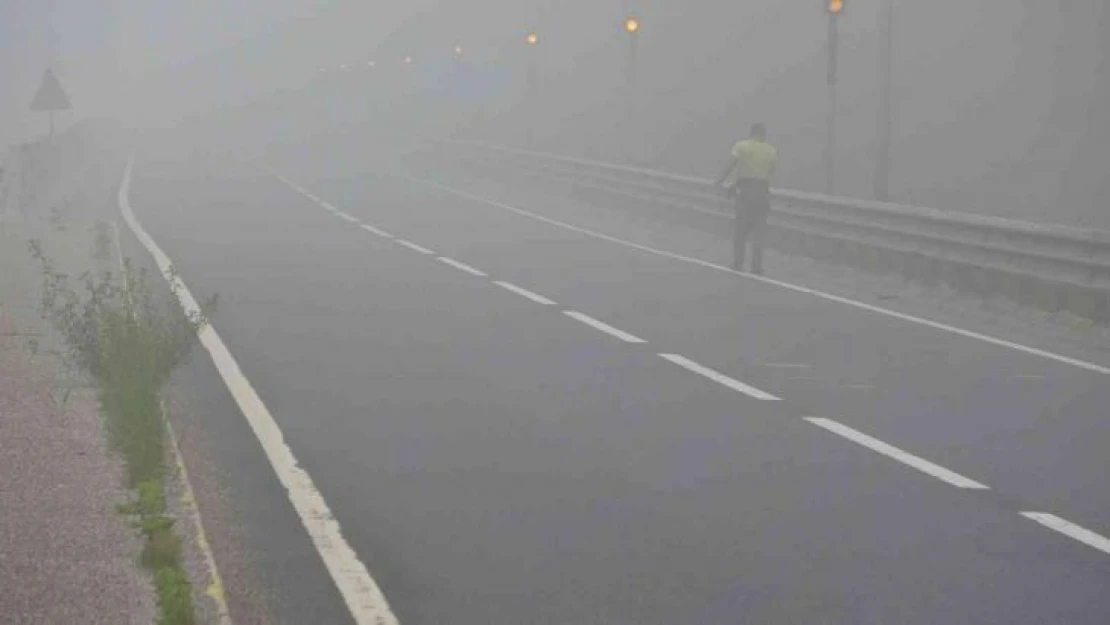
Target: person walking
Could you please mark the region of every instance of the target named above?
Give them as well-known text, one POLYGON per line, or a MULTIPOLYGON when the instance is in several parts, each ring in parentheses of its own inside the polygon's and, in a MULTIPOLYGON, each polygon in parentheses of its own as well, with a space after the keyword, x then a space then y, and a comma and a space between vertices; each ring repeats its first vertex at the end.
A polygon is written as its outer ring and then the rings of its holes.
POLYGON ((762 262, 765 234, 770 211, 770 182, 778 167, 778 152, 767 140, 767 130, 765 124, 757 123, 752 126, 749 137, 736 143, 732 149, 732 158, 718 181, 718 185, 727 189, 736 199, 733 270, 743 271, 747 247, 751 248, 751 273, 762 275, 762 262))

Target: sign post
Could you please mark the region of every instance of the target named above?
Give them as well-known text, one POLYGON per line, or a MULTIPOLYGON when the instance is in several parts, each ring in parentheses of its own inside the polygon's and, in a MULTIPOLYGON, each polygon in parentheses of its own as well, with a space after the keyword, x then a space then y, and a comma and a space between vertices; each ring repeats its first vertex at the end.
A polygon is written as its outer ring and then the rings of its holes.
POLYGON ((53 136, 55 129, 55 112, 69 110, 71 106, 69 99, 56 75, 48 68, 44 74, 43 80, 31 103, 31 110, 48 112, 50 121, 50 135, 53 136))

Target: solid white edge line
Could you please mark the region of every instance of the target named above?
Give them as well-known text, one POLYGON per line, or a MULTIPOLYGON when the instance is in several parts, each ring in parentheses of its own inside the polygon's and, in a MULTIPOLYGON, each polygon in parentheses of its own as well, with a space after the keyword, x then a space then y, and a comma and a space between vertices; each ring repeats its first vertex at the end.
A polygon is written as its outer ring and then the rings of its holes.
POLYGON ((380 236, 384 238, 389 238, 391 239, 395 237, 391 234, 369 225, 365 224, 360 224, 361 228, 373 234, 380 236))
POLYGON ((958 488, 986 490, 988 486, 959 474, 852 428, 830 419, 817 417, 804 417, 806 421, 883 455, 898 461, 919 471, 958 488))
POLYGON ((402 239, 396 239, 396 243, 406 247, 421 254, 430 255, 435 254, 432 250, 425 248, 410 241, 402 239))
MULTIPOLYGON (((198 332, 199 341, 207 351, 239 408, 259 441, 279 480, 287 492, 289 499, 356 623, 360 625, 394 625, 398 622, 381 591, 358 556, 345 539, 341 527, 308 473, 301 467, 284 439, 284 435, 263 402, 214 328, 209 323, 198 332)), ((174 269, 171 261, 138 221, 133 212, 128 198, 134 161, 133 154, 129 159, 119 191, 120 210, 129 227, 153 258, 187 314, 197 315, 201 312, 198 303, 174 269)))
POLYGON ((677 354, 659 354, 659 356, 675 364, 738 392, 762 401, 781 401, 781 398, 746 384, 677 354))
POLYGON ((646 343, 646 341, 636 336, 621 330, 583 313, 571 310, 564 310, 564 314, 569 317, 628 343, 641 344, 646 343))
POLYGON ((358 223, 358 219, 342 211, 336 211, 336 216, 348 222, 353 223, 358 223))
POLYGON ((396 177, 427 186, 467 199, 512 212, 543 222, 603 240, 653 254, 759 281, 771 285, 906 321, 1052 360, 1105 375, 1110 375, 1110 367, 1104 366, 949 325, 912 315, 895 311, 805 287, 739 271, 707 261, 639 244, 550 218, 522 209, 456 189, 438 182, 408 175, 392 174, 396 177))
POLYGON ((437 260, 462 271, 481 277, 488 277, 488 274, 466 264, 445 256, 438 256, 437 260))
POLYGON ((1020 512, 1021 515, 1055 531, 1105 553, 1110 555, 1110 539, 1053 514, 1040 512, 1020 512))
POLYGON ((556 302, 545 297, 523 288, 511 283, 503 281, 495 281, 494 284, 528 299, 538 304, 550 306, 556 305, 556 302))

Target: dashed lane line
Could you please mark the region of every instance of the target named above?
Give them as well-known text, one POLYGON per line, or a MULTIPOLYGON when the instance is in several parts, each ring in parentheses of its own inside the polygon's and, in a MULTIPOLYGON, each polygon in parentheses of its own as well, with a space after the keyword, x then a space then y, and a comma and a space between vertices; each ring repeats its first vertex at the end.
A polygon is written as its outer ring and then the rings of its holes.
MULTIPOLYGON (((452 188, 433 181, 402 175, 398 177, 475 201, 520 214, 527 217, 590 236, 654 254, 739 275, 810 295, 1035 355, 1099 373, 1110 374, 1109 368, 1023 345, 803 287, 733 270, 710 262, 649 247, 576 226, 452 188)), ((966 477, 831 419, 805 416, 806 421, 958 488, 988 491, 989 486, 966 477)), ((1057 532, 1110 555, 1110 539, 1053 514, 1041 512, 1020 512, 1023 516, 1057 532)), ((658 354, 662 358, 738 392, 760 400, 777 401, 782 399, 676 354, 658 354)), ((630 343, 647 343, 644 340, 577 311, 566 310, 564 314, 594 328, 630 343)), ((554 301, 508 282, 493 281, 499 286, 542 305, 555 305, 554 301)), ((350 217, 281 176, 277 176, 282 182, 341 217, 350 217)), ((439 256, 437 260, 473 275, 488 277, 486 273, 448 257, 439 256)), ((807 369, 810 365, 798 363, 763 363, 766 368, 789 369, 807 369)), ((367 231, 389 239, 392 235, 367 224, 359 224, 367 231)), ((431 252, 409 241, 398 240, 402 245, 426 254, 431 252)), ((851 388, 870 389, 873 385, 847 385, 851 388)))
POLYGON ((796 292, 924 326, 1022 352, 1109 376, 1110 368, 1089 362, 942 323, 797 285, 753 274, 742 272, 704 260, 644 245, 544 216, 521 208, 473 194, 432 180, 401 174, 388 174, 396 177, 459 197, 514 213, 541 222, 630 248, 710 269, 740 276, 796 292))
POLYGON ((551 306, 556 305, 556 302, 550 299, 506 281, 495 281, 494 284, 528 299, 534 302, 542 305, 551 306))
POLYGON ((646 343, 646 341, 634 335, 630 334, 585 314, 576 311, 568 310, 563 312, 567 316, 627 343, 640 344, 646 343))
POLYGON ((428 255, 433 255, 434 251, 416 244, 410 241, 402 239, 396 239, 396 243, 421 254, 428 255))
POLYGON ((659 356, 670 362, 700 375, 726 387, 761 401, 780 401, 781 398, 739 381, 677 354, 659 354, 659 356))
POLYGON ((889 457, 928 475, 958 488, 987 490, 988 486, 912 454, 852 428, 830 419, 815 417, 805 417, 806 421, 883 455, 889 457))
POLYGON ((1040 512, 1021 512, 1021 515, 1057 532, 1104 553, 1110 554, 1110 539, 1053 514, 1040 512))
POLYGON ((436 259, 445 264, 470 274, 481 277, 488 277, 488 274, 478 269, 449 257, 440 256, 436 259))
POLYGON ((370 225, 364 223, 359 225, 363 230, 384 238, 391 239, 396 238, 392 234, 374 227, 370 225))

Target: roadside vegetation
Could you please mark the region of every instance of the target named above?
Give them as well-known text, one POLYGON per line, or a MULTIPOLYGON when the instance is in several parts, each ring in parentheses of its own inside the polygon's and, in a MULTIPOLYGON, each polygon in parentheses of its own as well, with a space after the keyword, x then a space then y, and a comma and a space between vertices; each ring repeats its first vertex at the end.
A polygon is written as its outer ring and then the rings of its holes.
MULTIPOLYGON (((128 487, 134 492, 134 500, 119 507, 145 536, 141 564, 151 572, 157 594, 161 625, 191 625, 195 622, 191 585, 181 565, 181 540, 166 509, 166 428, 161 404, 162 394, 175 368, 181 363, 206 321, 203 315, 192 317, 159 303, 144 271, 134 272, 129 262, 124 262, 120 274, 87 272, 74 279, 57 270, 38 240, 29 242, 30 252, 41 265, 43 280, 41 311, 62 337, 66 363, 89 377, 96 385, 103 419, 111 444, 123 460, 128 487)), ((106 233, 99 232, 95 245, 98 255, 104 255, 106 233)), ((202 310, 210 311, 215 304, 214 297, 202 310)))

